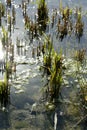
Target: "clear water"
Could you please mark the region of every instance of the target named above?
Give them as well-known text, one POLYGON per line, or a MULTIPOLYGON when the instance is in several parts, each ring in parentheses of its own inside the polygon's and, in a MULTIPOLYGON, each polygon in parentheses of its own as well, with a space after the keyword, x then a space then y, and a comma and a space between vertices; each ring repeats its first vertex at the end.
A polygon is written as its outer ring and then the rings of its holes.
MULTIPOLYGON (((26 45, 26 48, 24 48, 24 51, 19 53, 18 55, 16 45, 15 48, 15 60, 17 63, 17 71, 15 75, 13 75, 13 76, 10 89, 10 101, 6 108, 4 110, 4 108, 0 110, 0 130, 54 130, 54 117, 55 113, 55 112, 50 113, 45 111, 45 108, 43 103, 41 99, 42 97, 41 89, 45 83, 44 79, 43 79, 40 71, 39 70, 39 65, 41 64, 42 58, 41 56, 38 60, 37 58, 32 58, 31 51, 32 53, 32 48, 34 45, 35 49, 38 43, 35 40, 32 45, 29 45, 29 40, 26 35, 26 31, 24 29, 24 24, 23 19, 22 12, 21 8, 18 7, 19 4, 21 4, 22 0, 14 0, 12 3, 15 5, 16 9, 16 23, 14 33, 12 33, 12 41, 14 45, 16 44, 16 38, 18 37, 22 42, 24 41, 26 45), (25 49, 26 51, 27 49, 26 53, 25 55, 25 49), (25 63, 27 64, 22 64, 25 63)), ((73 127, 79 120, 83 113, 78 112, 80 108, 71 104, 65 103, 67 104, 64 104, 60 103, 56 109, 57 117, 55 117, 56 119, 57 118, 56 130, 86 130, 87 128, 83 123, 78 125, 75 127, 73 127), (69 109, 66 108, 68 107, 69 109)), ((84 28, 85 32, 80 44, 78 44, 78 41, 74 40, 72 36, 71 42, 68 38, 62 41, 64 42, 60 42, 56 40, 55 35, 54 38, 54 46, 57 52, 58 50, 59 52, 60 46, 63 50, 64 55, 68 55, 69 57, 69 52, 74 49, 78 48, 78 46, 81 48, 87 48, 86 39, 86 34, 87 28, 84 28), (67 43, 68 41, 68 45, 67 47, 67 43), (76 42, 76 44, 73 43, 76 42)), ((76 6, 80 6, 83 8, 83 12, 86 12, 87 1, 85 0, 62 0, 64 6, 67 5, 74 8, 76 6)), ((63 98, 67 99, 71 98, 71 94, 72 95, 76 97, 76 93, 72 92, 72 87, 66 87, 61 90, 63 94, 63 98)), ((33 0, 34 2, 29 4, 27 10, 28 13, 31 18, 32 19, 33 19, 36 12, 37 5, 33 3, 36 1, 37 0, 33 0)), ((49 9, 49 13, 51 16, 52 10, 52 9, 60 7, 59 6, 59 1, 57 0, 46 0, 49 9)), ((86 24, 86 16, 83 17, 85 23, 85 27, 87 27, 86 24)), ((0 0, 4 3, 6 1, 0 0)), ((5 24, 4 21, 3 24, 5 24)), ((76 91, 77 93, 77 88, 76 91)))

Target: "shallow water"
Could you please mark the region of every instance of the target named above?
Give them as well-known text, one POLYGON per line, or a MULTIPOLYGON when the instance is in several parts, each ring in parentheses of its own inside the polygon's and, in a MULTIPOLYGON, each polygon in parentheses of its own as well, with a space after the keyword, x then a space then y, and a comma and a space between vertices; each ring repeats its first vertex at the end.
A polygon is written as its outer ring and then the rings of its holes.
MULTIPOLYGON (((58 103, 58 106, 55 111, 50 112, 46 112, 42 98, 41 88, 45 85, 45 81, 42 76, 42 74, 39 70, 39 67, 42 63, 42 56, 39 57, 39 59, 35 57, 36 58, 32 58, 32 48, 34 45, 35 49, 38 43, 37 40, 33 41, 33 44, 30 44, 30 40, 27 37, 26 32, 24 28, 24 24, 23 20, 22 11, 20 7, 17 5, 21 4, 21 0, 14 0, 14 2, 11 2, 15 5, 16 11, 16 23, 14 31, 12 34, 12 41, 15 46, 15 59, 17 66, 17 73, 12 76, 12 80, 10 86, 10 98, 7 107, 0 110, 0 130, 53 130, 54 128, 55 121, 54 116, 56 111, 57 114, 55 118, 57 118, 56 130, 86 130, 87 126, 83 124, 85 123, 83 122, 75 127, 74 126, 80 119, 82 117, 83 113, 81 109, 78 104, 72 104, 78 102, 77 95, 78 90, 77 85, 79 83, 76 83, 74 78, 70 77, 66 77, 66 75, 72 74, 71 73, 73 68, 73 73, 75 68, 74 66, 74 69, 71 65, 69 72, 67 70, 64 78, 65 82, 65 86, 63 86, 61 90, 61 94, 63 99, 63 103, 58 103), (16 39, 17 37, 23 42, 26 44, 26 49, 24 46, 22 51, 22 53, 20 49, 18 54, 18 52, 15 43, 16 45, 16 39), (75 84, 75 86, 73 86, 73 81, 75 84), (66 84, 66 81, 70 81, 68 82, 66 84)), ((65 38, 62 42, 58 41, 54 35, 53 39, 54 43, 54 48, 58 51, 59 51, 61 47, 65 56, 71 57, 72 54, 70 54, 71 49, 74 50, 78 48, 87 48, 86 41, 86 33, 84 33, 84 35, 81 40, 81 42, 79 45, 78 40, 71 38, 72 39, 65 38)), ((87 1, 77 0, 62 0, 64 6, 68 4, 70 6, 74 8, 76 6, 81 6, 86 13, 86 9, 87 1)), ((57 0, 46 0, 49 10, 49 15, 51 15, 52 11, 52 9, 60 7, 59 6, 59 1, 57 0)), ((36 8, 37 8, 36 4, 35 4, 31 2, 28 6, 28 7, 27 11, 32 20, 33 18, 34 20, 34 15, 36 12, 36 8)), ((85 32, 87 32, 87 28, 85 28, 85 32)), ((52 36, 53 35, 53 31, 51 31, 52 36)), ((86 25, 86 21, 84 21, 85 25, 86 25)), ((85 16, 82 18, 86 19, 85 16)))

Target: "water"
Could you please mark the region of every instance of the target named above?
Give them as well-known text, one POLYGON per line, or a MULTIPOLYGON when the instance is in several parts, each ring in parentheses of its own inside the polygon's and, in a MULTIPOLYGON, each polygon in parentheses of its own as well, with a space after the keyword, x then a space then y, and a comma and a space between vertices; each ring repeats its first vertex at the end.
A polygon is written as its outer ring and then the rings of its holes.
MULTIPOLYGON (((35 39, 31 45, 29 40, 24 28, 24 24, 23 20, 22 11, 20 7, 17 5, 21 5, 22 0, 15 0, 12 2, 15 6, 16 10, 16 22, 14 31, 12 34, 11 39, 12 37, 12 42, 15 46, 15 61, 17 65, 17 69, 16 74, 13 75, 12 80, 10 84, 10 97, 9 102, 6 108, 3 107, 0 111, 0 130, 50 130, 54 130, 52 129, 59 130, 75 130, 73 129, 80 130, 86 130, 87 127, 84 124, 84 122, 78 125, 74 128, 73 126, 79 121, 82 116, 83 112, 81 113, 80 114, 81 110, 77 104, 76 106, 69 102, 71 101, 75 102, 76 100, 77 93, 78 89, 73 86, 72 83, 74 79, 71 78, 69 83, 67 83, 67 87, 63 87, 61 91, 62 93, 62 97, 64 100, 65 98, 64 103, 59 103, 57 108, 56 108, 55 112, 46 112, 46 110, 42 101, 42 97, 41 88, 44 86, 45 82, 43 78, 42 79, 42 74, 39 70, 39 66, 41 65, 42 61, 42 56, 39 57, 39 59, 35 57, 36 58, 32 58, 32 47, 34 46, 36 50, 36 48, 38 43, 35 39), (20 40, 20 41, 25 43, 27 47, 23 47, 22 52, 20 47, 19 53, 18 53, 16 45, 16 40, 17 36, 20 40), (72 86, 75 90, 75 94, 72 88, 72 86), (71 98, 74 97, 73 99, 71 98)), ((69 57, 69 52, 74 49, 78 48, 78 41, 77 40, 72 38, 71 41, 67 38, 61 42, 57 41, 54 35, 54 46, 57 52, 58 51, 60 50, 60 46, 63 50, 63 53, 69 57), (77 42, 77 44, 74 46, 73 42, 77 42), (68 41, 68 45, 67 47, 67 43, 68 41)), ((62 0, 64 6, 67 5, 74 8, 76 6, 81 6, 86 13, 86 9, 87 1, 77 0, 62 0)), ((32 2, 28 5, 27 9, 28 15, 29 13, 30 18, 34 20, 34 15, 36 12, 37 5, 33 3, 36 1, 34 0, 34 2, 32 2)), ((49 15, 51 16, 52 9, 58 8, 59 6, 59 1, 57 0, 46 0, 49 10, 49 15)), ((86 34, 84 34, 83 38, 82 36, 81 44, 79 44, 80 49, 81 48, 87 48, 86 41, 86 34)), ((67 80, 66 76, 64 80, 67 80)), ((84 15, 84 20, 86 19, 84 15)), ((86 22, 85 20, 85 24, 86 26, 86 22)), ((85 32, 87 31, 85 28, 85 32)), ((71 66, 71 70, 72 72, 72 68, 71 66)), ((53 33, 52 31, 51 34, 53 33)))

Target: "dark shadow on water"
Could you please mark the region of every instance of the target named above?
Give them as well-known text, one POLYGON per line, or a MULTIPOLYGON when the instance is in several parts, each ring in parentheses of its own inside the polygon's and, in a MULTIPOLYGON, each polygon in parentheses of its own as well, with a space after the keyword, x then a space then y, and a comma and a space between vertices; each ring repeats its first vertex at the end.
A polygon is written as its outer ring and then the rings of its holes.
POLYGON ((0 95, 0 130, 2 129, 6 129, 10 127, 10 119, 9 112, 10 98, 10 94, 9 96, 8 92, 4 93, 2 92, 0 95))
POLYGON ((10 120, 9 113, 8 112, 4 112, 0 111, 0 129, 6 129, 10 127, 10 120))

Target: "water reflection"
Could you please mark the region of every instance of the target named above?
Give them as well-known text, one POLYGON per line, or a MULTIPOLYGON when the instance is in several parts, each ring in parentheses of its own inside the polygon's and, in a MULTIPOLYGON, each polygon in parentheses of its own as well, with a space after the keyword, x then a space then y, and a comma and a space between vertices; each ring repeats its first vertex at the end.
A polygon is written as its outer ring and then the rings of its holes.
MULTIPOLYGON (((71 128, 70 127, 70 124, 74 121, 70 118, 72 118, 69 114, 68 117, 66 112, 65 114, 67 115, 63 115, 63 112, 65 109, 62 110, 62 105, 59 104, 60 108, 59 106, 55 113, 51 113, 54 115, 47 114, 49 115, 46 121, 45 122, 45 118, 46 114, 37 114, 37 116, 32 118, 32 115, 28 115, 30 114, 29 112, 32 105, 33 104, 39 99, 38 94, 39 94, 38 91, 39 89, 42 85, 40 77, 37 80, 36 76, 37 78, 40 74, 39 73, 35 67, 40 61, 39 53, 38 50, 39 50, 37 40, 33 40, 31 36, 29 40, 28 38, 26 41, 26 46, 24 41, 20 40, 19 43, 17 43, 15 54, 15 60, 18 65, 17 66, 17 72, 16 79, 12 80, 11 95, 9 94, 10 90, 5 92, 3 91, 1 95, 0 96, 1 109, 0 114, 0 128, 3 129, 3 128, 6 129, 10 127, 10 117, 9 112, 10 96, 14 97, 13 98, 11 101, 14 105, 16 107, 16 111, 14 115, 15 116, 11 118, 13 124, 15 118, 18 119, 22 120, 22 116, 21 115, 27 112, 28 113, 26 117, 24 114, 24 118, 28 123, 31 122, 33 127, 35 126, 36 129, 39 129, 40 126, 41 130, 45 130, 45 128, 48 130, 48 127, 54 126, 55 129, 58 130, 63 130, 67 128, 64 128, 65 124, 65 120, 70 123, 67 129, 71 128), (42 124, 40 124, 40 120, 42 120, 42 124), (17 112, 19 112, 18 109, 20 109, 20 113, 17 112), (51 124, 49 123, 49 118, 51 123, 51 124), (38 56, 39 58, 36 57, 38 56), (26 66, 24 65, 27 64, 26 66), (35 76, 35 80, 34 78, 35 76)), ((55 36, 55 31, 56 27, 50 23, 47 27, 47 33, 51 35, 53 38, 53 40, 56 51, 60 50, 60 48, 63 48, 63 53, 66 55, 70 54, 68 52, 69 50, 70 52, 72 48, 76 49, 78 48, 78 41, 76 41, 72 36, 69 40, 68 38, 63 40, 63 42, 59 42, 59 41, 55 36), (51 29, 51 26, 53 26, 53 29, 51 29), (76 42, 77 42, 76 44, 72 44, 76 42), (68 44, 66 43, 69 42, 68 44), (71 44, 70 42, 71 40, 71 44)), ((12 35, 12 39, 15 45, 16 37, 16 36, 20 37, 20 39, 24 38, 24 34, 25 36, 24 27, 23 29, 24 23, 20 21, 22 21, 23 16, 21 8, 19 8, 19 4, 21 5, 22 0, 21 1, 15 0, 14 3, 13 3, 17 12, 16 17, 18 21, 16 24, 14 31, 14 32, 12 35), (17 25, 18 28, 16 28, 17 25), (19 35, 18 33, 19 31, 19 35)), ((36 12, 36 10, 37 6, 32 3, 30 3, 29 7, 27 4, 27 12, 30 16, 30 17, 34 22, 34 15, 36 12), (32 15, 33 13, 33 17, 32 15)), ((47 0, 49 5, 48 5, 50 13, 48 14, 51 15, 52 15, 52 8, 58 7, 58 2, 57 0, 53 1, 51 0, 47 0)), ((1 70, 5 69, 4 68, 4 62, 2 62, 3 56, 2 45, 0 45, 0 56, 1 60, 0 65, 1 70)), ((86 42, 82 44, 83 39, 81 39, 81 44, 79 44, 79 47, 84 47, 86 42)), ((13 114, 14 110, 15 109, 12 110, 11 108, 13 114)), ((30 128, 24 128, 28 130, 30 128)), ((67 1, 66 0, 63 2, 65 3, 67 1)), ((56 25, 57 21, 55 21, 55 23, 56 25)), ((67 107, 68 109, 69 105, 67 105, 67 107)), ((29 38, 29 35, 26 36, 29 38)), ((66 91, 69 92, 69 89, 66 91)), ((22 123, 18 124, 21 125, 21 124, 22 123)), ((41 40, 43 43, 42 39, 41 40)), ((20 127, 19 125, 18 128, 20 127)), ((24 127, 26 126, 21 126, 24 127)))

